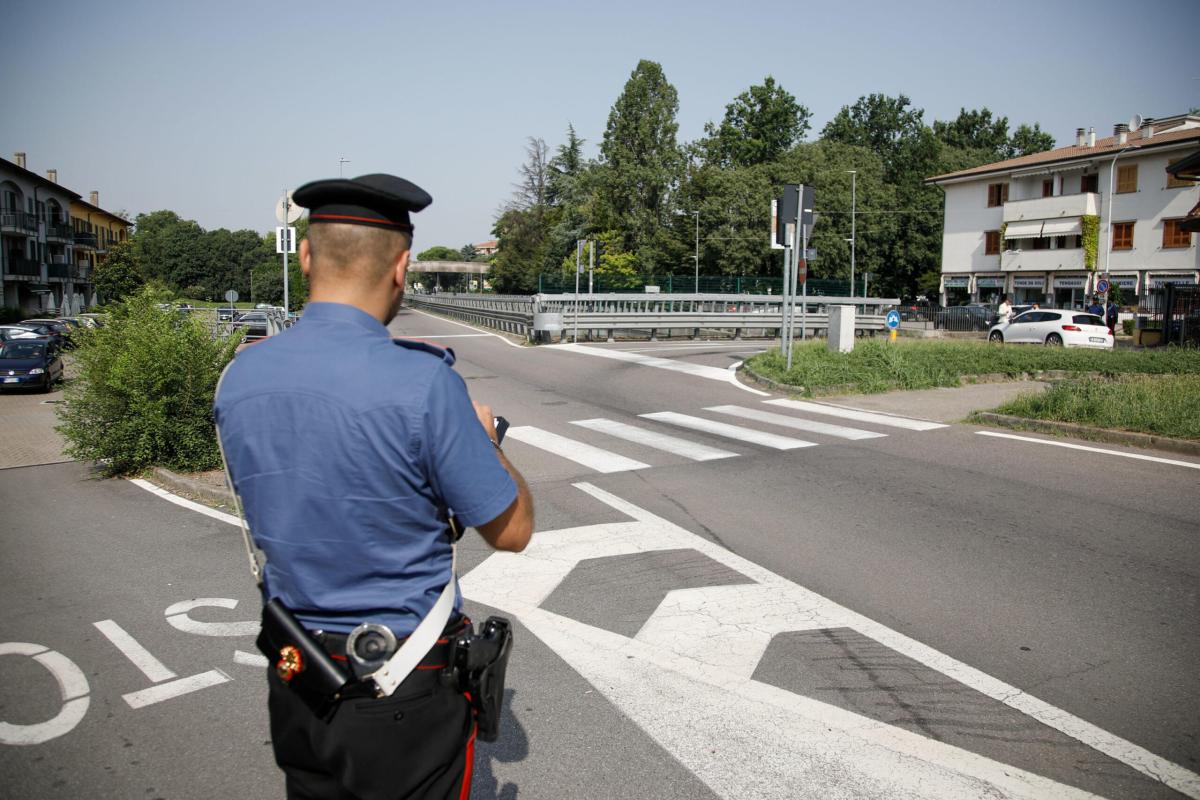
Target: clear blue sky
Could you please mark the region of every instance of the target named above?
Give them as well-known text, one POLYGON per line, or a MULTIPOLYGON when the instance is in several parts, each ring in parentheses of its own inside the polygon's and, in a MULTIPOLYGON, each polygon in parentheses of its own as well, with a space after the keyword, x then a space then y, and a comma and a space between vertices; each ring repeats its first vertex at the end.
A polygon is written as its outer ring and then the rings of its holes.
POLYGON ((679 94, 680 141, 696 139, 732 98, 769 74, 812 110, 814 136, 841 107, 868 93, 907 94, 929 121, 956 117, 960 107, 988 107, 1015 125, 1035 121, 1065 144, 1078 126, 1094 126, 1101 137, 1134 113, 1161 117, 1200 106, 1200 66, 1191 36, 1200 15, 1196 0, 1130 2, 854 2, 591 2, 224 2, 57 2, 53 0, 6 0, 0 34, 4 112, 0 117, 0 155, 25 150, 32 170, 58 169, 61 182, 81 194, 98 188, 103 207, 137 213, 167 207, 208 227, 271 229, 274 203, 283 188, 338 174, 338 158, 347 157, 346 176, 382 171, 403 175, 431 191, 435 203, 416 218, 418 250, 438 243, 456 247, 488 239, 496 210, 510 194, 528 135, 559 145, 570 121, 595 155, 610 108, 640 57, 660 62, 679 94))

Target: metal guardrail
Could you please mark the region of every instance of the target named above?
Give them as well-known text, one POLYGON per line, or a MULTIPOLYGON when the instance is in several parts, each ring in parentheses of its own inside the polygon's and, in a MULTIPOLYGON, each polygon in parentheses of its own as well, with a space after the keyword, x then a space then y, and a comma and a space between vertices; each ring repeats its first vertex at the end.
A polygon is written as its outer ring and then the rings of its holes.
MULTIPOLYGON (((644 294, 620 294, 504 296, 438 293, 408 295, 405 302, 414 307, 522 336, 531 341, 538 341, 540 332, 563 337, 576 330, 589 339, 600 331, 610 341, 617 331, 648 332, 650 339, 684 330, 694 339, 703 331, 727 331, 735 338, 754 333, 764 337, 777 337, 782 326, 783 302, 778 295, 644 294)), ((803 326, 806 335, 813 335, 828 329, 828 305, 853 305, 862 310, 855 319, 855 331, 873 333, 885 330, 885 312, 898 304, 898 298, 846 298, 821 296, 795 302, 796 327, 803 326)))

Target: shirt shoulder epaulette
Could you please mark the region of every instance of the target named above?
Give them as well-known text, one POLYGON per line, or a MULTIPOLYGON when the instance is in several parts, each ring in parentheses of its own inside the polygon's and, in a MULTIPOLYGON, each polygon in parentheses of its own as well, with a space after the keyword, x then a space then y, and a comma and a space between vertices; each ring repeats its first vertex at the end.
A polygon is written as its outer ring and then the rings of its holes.
POLYGON ((455 362, 456 358, 452 348, 444 348, 426 341, 415 339, 396 338, 392 340, 394 344, 409 350, 424 352, 439 358, 445 362, 448 366, 452 366, 455 362))

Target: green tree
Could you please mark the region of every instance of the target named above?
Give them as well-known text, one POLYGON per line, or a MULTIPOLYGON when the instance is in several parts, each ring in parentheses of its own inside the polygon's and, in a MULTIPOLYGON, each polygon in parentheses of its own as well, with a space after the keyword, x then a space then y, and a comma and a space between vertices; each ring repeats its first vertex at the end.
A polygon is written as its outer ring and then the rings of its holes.
POLYGON ((74 458, 100 462, 108 474, 129 474, 158 465, 185 471, 213 469, 221 464, 214 433, 212 407, 216 383, 241 339, 216 337, 201 319, 158 308, 162 293, 148 287, 111 306, 106 326, 82 332, 75 355, 78 378, 67 385, 64 404, 58 407, 59 429, 67 441, 66 452, 74 458))
POLYGON ((137 291, 145 282, 144 273, 140 260, 138 248, 131 240, 124 240, 111 245, 108 253, 104 260, 97 264, 94 274, 94 281, 101 303, 117 302, 137 291))
POLYGON ((1054 138, 1050 133, 1042 131, 1038 122, 1032 125, 1024 124, 1020 125, 1012 135, 1006 155, 1010 157, 1022 156, 1054 149, 1056 143, 1054 138))
POLYGON ((933 130, 938 139, 949 146, 961 149, 986 150, 998 159, 1006 158, 1009 146, 1008 123, 1007 117, 993 118, 992 112, 986 107, 979 110, 960 109, 960 114, 955 120, 948 122, 934 121, 933 130))
POLYGON ((602 163, 602 227, 621 232, 622 250, 634 253, 644 276, 652 274, 661 268, 671 268, 677 254, 669 252, 672 242, 668 231, 672 210, 672 193, 681 179, 683 156, 676 140, 678 103, 677 90, 667 81, 660 64, 642 59, 634 70, 611 109, 600 150, 602 163))
POLYGON ((793 96, 775 83, 773 76, 767 76, 762 85, 753 85, 727 105, 724 117, 719 126, 709 122, 705 127, 707 138, 700 143, 707 163, 722 166, 753 166, 774 161, 801 140, 810 127, 811 114, 808 108, 796 102, 793 96))
POLYGON ((934 134, 923 122, 923 110, 911 107, 911 100, 903 94, 893 98, 878 93, 860 98, 853 106, 844 106, 822 131, 822 139, 865 147, 877 154, 884 162, 887 180, 894 183, 923 179, 931 174, 928 170, 936 160, 939 150, 938 141, 934 134))
POLYGON ((462 260, 460 251, 450 247, 438 245, 434 246, 422 251, 418 254, 416 259, 418 262, 429 261, 457 261, 462 260))
POLYGON ((460 260, 469 262, 479 260, 480 256, 474 244, 467 243, 458 252, 459 258, 460 260))
POLYGON ((147 279, 157 279, 176 289, 195 284, 207 285, 211 278, 210 262, 205 245, 205 232, 195 221, 182 219, 173 211, 161 210, 136 216, 133 240, 137 246, 139 258, 147 279))

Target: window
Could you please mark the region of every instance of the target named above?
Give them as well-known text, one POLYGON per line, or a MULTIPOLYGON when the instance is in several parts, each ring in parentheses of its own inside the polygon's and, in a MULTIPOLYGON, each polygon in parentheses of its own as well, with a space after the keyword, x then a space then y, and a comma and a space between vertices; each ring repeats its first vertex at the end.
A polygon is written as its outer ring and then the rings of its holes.
POLYGON ((1116 186, 1115 193, 1128 193, 1137 191, 1137 173, 1138 169, 1137 165, 1125 165, 1117 168, 1116 186))
POLYGON ((1105 322, 1100 317, 1090 314, 1082 314, 1078 315, 1074 315, 1072 318, 1073 323, 1077 325, 1090 325, 1107 327, 1105 322))
POLYGON ((1008 183, 996 183, 988 185, 988 207, 994 207, 999 206, 1008 201, 1008 183))
MULTIPOLYGON (((1190 181, 1177 178, 1169 172, 1167 174, 1167 179, 1166 188, 1186 188, 1192 185, 1190 181)), ((1175 159, 1168 162, 1168 167, 1170 167, 1182 159, 1175 159)))
POLYGON ((1163 219, 1163 248, 1186 248, 1191 246, 1191 233, 1182 229, 1181 225, 1184 221, 1184 217, 1175 219, 1163 219))
POLYGON ((1046 237, 1041 237, 1032 239, 1032 250, 1046 250, 1050 249, 1050 239, 1046 237))
POLYGON ((1081 184, 1080 193, 1094 193, 1098 192, 1098 174, 1091 174, 1081 176, 1081 184))
POLYGON ((1134 222, 1120 222, 1112 224, 1112 250, 1131 250, 1133 246, 1134 222))
POLYGON ((985 255, 994 255, 999 253, 1000 241, 1000 235, 998 230, 996 231, 985 231, 985 255))
POLYGON ((1078 235, 1072 235, 1055 237, 1055 249, 1077 249, 1082 247, 1082 236, 1078 235))
POLYGON ((1053 191, 1054 183, 1053 179, 1047 179, 1042 182, 1042 197, 1049 197, 1053 196, 1053 191))

